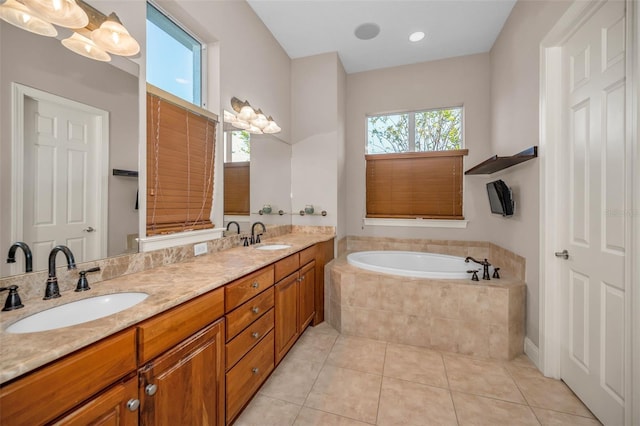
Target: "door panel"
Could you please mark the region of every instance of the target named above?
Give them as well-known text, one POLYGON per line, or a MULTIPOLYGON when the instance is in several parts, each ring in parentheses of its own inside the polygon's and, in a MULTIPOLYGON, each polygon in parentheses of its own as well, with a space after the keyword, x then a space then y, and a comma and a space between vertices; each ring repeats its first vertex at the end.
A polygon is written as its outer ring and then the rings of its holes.
POLYGON ((567 164, 560 182, 566 182, 560 202, 565 203, 569 214, 561 227, 563 244, 570 254, 569 260, 561 260, 564 346, 562 350, 561 377, 604 424, 624 424, 624 371, 625 289, 626 236, 629 231, 625 214, 627 186, 625 123, 625 3, 621 1, 608 1, 599 6, 592 16, 583 22, 563 46, 563 67, 565 71, 566 128, 566 145, 561 163, 567 164))

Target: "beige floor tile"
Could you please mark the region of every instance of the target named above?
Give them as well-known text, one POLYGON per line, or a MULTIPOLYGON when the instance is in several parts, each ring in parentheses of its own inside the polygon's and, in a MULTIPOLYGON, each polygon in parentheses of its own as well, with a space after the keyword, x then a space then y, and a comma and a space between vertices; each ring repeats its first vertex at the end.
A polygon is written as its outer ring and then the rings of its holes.
POLYGON ((331 350, 337 338, 338 334, 333 334, 321 332, 317 332, 311 333, 305 332, 295 344, 287 355, 287 358, 293 358, 322 363, 325 361, 331 350))
POLYGON ((399 379, 440 387, 447 388, 448 384, 443 363, 442 356, 439 352, 419 347, 395 344, 391 343, 387 345, 383 375, 399 379))
POLYGON ((322 367, 322 363, 319 363, 297 359, 287 355, 270 377, 258 393, 263 395, 301 405, 303 404, 317 377, 322 367))
POLYGON ((375 422, 380 390, 381 376, 348 369, 325 365, 319 375, 304 405, 308 407, 354 419, 370 423, 375 422))
POLYGON ((500 362, 481 360, 450 354, 444 354, 443 357, 450 388, 453 391, 459 391, 503 400, 522 404, 526 402, 510 375, 500 362))
POLYGON ((356 337, 340 335, 336 341, 325 363, 337 367, 347 368, 374 374, 382 375, 385 355, 386 343, 380 341, 356 337))
POLYGON ((294 404, 284 401, 260 395, 256 395, 250 403, 238 418, 234 425, 237 426, 278 426, 293 425, 297 415, 301 408, 299 405, 294 404))
POLYGON ((544 377, 539 371, 527 368, 515 368, 510 370, 513 377, 529 405, 533 407, 543 408, 575 415, 586 417, 593 417, 590 412, 568 387, 565 383, 559 380, 544 377))
POLYGON ((518 425, 525 426, 539 426, 539 422, 529 406, 523 405, 480 396, 456 392, 452 392, 452 395, 458 420, 460 426, 469 425, 484 426, 505 425, 514 426, 518 425))
POLYGON ((294 423, 294 426, 366 426, 371 423, 366 423, 329 413, 313 409, 307 407, 303 407, 297 417, 294 423))
POLYGON ((543 426, 601 426, 601 423, 596 419, 572 415, 534 407, 533 409, 538 419, 543 426))
POLYGON ((440 426, 449 425, 457 425, 456 417, 449 390, 396 379, 384 376, 381 391, 377 425, 410 425, 421 426, 436 425, 440 426))

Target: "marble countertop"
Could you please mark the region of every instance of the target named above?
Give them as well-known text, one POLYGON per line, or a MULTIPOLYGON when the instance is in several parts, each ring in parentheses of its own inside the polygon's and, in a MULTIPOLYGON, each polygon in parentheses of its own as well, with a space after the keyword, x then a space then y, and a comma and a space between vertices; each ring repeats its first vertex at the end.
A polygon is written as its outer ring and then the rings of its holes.
POLYGON ((266 240, 262 244, 289 244, 290 248, 272 251, 256 250, 255 246, 234 248, 197 257, 183 262, 160 267, 96 283, 91 283, 91 291, 79 293, 71 291, 63 292, 62 297, 52 300, 24 300, 25 307, 16 311, 4 312, 0 315, 0 384, 8 381, 106 337, 223 285, 314 244, 334 238, 334 234, 298 234, 292 233, 266 240), (130 292, 144 292, 150 294, 144 301, 133 307, 107 317, 68 327, 35 333, 13 334, 5 331, 9 325, 23 318, 46 309, 81 299, 125 291, 130 292))

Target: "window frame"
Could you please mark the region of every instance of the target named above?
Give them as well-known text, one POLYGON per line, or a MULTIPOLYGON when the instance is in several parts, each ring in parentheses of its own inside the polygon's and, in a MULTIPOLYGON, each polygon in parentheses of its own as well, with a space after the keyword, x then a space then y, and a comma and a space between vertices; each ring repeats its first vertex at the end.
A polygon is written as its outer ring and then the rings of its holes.
MULTIPOLYGON (((146 6, 148 11, 149 6, 154 9, 167 20, 175 26, 175 28, 182 31, 199 43, 200 47, 200 60, 198 65, 200 81, 200 86, 199 97, 200 103, 192 102, 182 98, 185 102, 189 102, 206 110, 208 106, 208 53, 207 44, 198 36, 194 33, 185 25, 169 13, 156 2, 152 0, 146 0, 146 6)), ((149 21, 149 15, 147 12, 146 14, 145 26, 147 25, 146 21, 149 21)), ((170 33, 165 30, 165 33, 174 38, 170 33)), ((166 91, 164 88, 160 87, 159 88, 166 91)), ((172 93, 175 96, 179 97, 179 96, 172 93)), ((147 81, 148 83, 153 84, 153 83, 147 81)), ((157 27, 158 24, 154 22, 157 27)), ((194 71, 196 68, 194 65, 194 71)))

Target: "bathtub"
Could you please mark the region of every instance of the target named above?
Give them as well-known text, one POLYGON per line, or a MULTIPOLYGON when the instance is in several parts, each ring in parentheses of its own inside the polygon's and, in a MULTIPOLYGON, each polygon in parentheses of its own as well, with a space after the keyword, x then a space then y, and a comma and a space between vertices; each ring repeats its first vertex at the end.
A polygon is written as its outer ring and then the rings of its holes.
POLYGON ((482 266, 473 262, 465 263, 464 258, 455 256, 420 252, 402 251, 363 251, 349 254, 347 258, 348 263, 359 268, 375 272, 418 278, 453 279, 470 279, 472 275, 466 271, 473 269, 480 269, 478 276, 482 277, 482 266))

